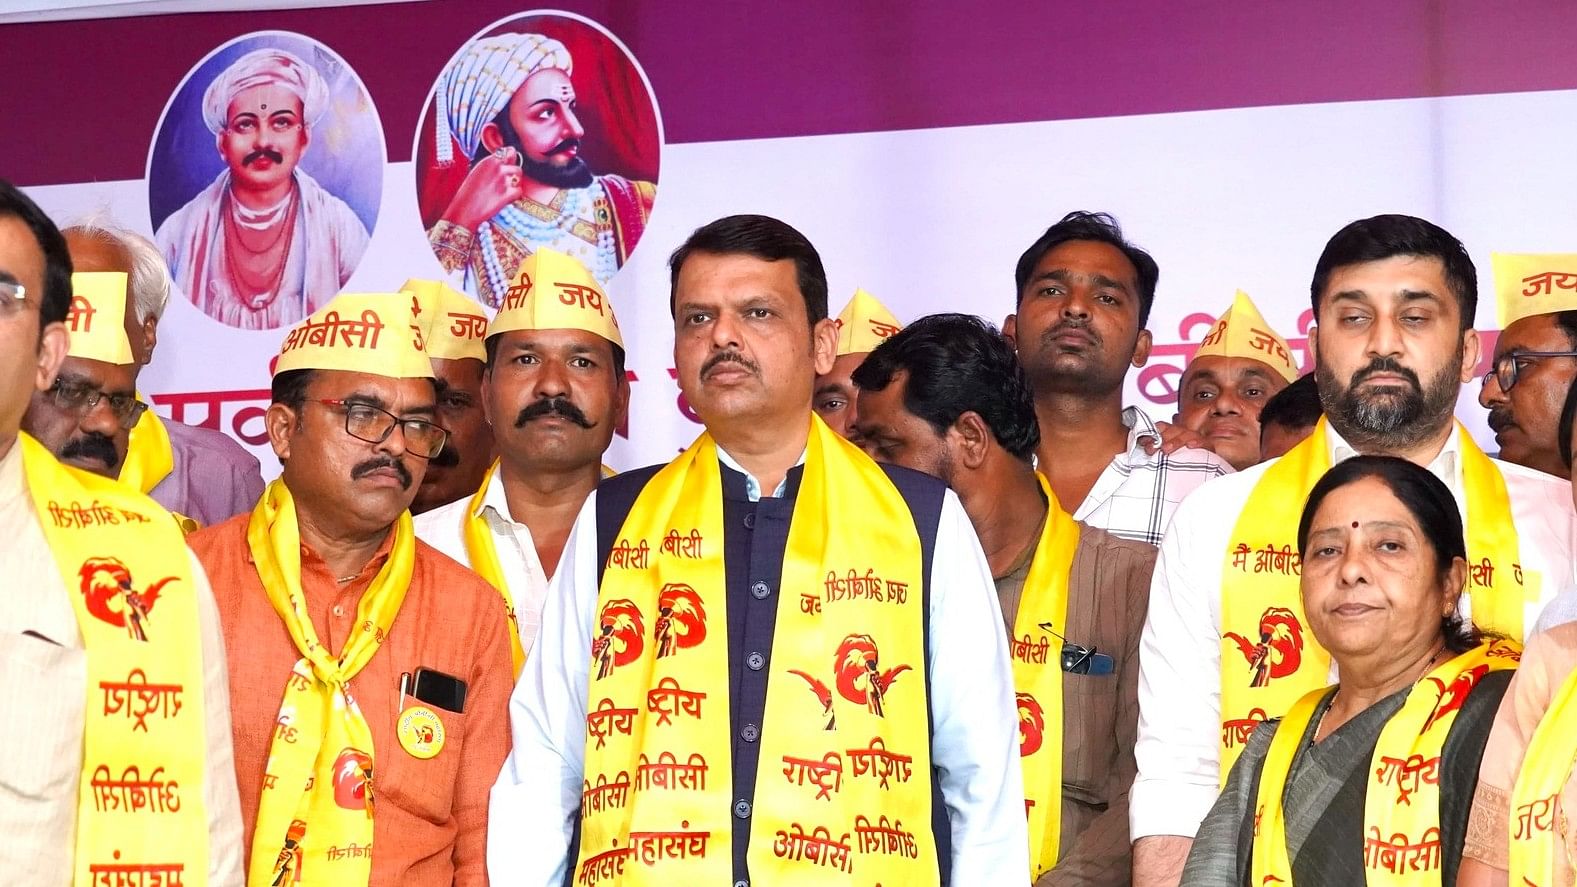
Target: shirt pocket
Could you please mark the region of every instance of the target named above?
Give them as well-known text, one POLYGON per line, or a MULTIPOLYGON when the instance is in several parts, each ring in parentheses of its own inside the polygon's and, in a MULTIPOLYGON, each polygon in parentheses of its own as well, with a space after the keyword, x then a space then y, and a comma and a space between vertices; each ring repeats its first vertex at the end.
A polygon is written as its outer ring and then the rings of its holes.
POLYGON ((464 749, 466 715, 427 705, 427 709, 435 714, 443 726, 443 743, 437 754, 424 760, 408 752, 398 739, 398 719, 396 723, 396 736, 387 748, 379 747, 376 751, 375 768, 382 770, 375 782, 379 802, 386 801, 415 817, 441 826, 453 818, 454 795, 464 749))
POLYGON ((1063 775, 1065 790, 1071 797, 1085 804, 1104 805, 1109 801, 1108 794, 1111 773, 1115 767, 1118 753, 1115 729, 1118 703, 1116 675, 1090 675, 1064 672, 1064 701, 1065 771, 1063 775))
POLYGON ((0 786, 13 795, 25 799, 75 803, 76 786, 81 773, 87 674, 86 652, 27 635, 0 632, 0 711, 8 712, 13 724, 4 753, 0 755, 0 786))

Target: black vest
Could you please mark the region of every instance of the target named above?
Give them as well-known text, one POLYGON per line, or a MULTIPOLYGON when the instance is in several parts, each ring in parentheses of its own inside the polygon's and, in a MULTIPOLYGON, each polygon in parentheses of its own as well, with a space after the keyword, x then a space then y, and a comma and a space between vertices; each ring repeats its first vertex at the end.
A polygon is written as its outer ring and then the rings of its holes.
MULTIPOLYGON (((732 848, 735 887, 748 887, 747 854, 776 615, 779 595, 787 592, 780 588, 784 553, 803 468, 797 467, 788 472, 784 497, 748 501, 746 476, 722 463, 721 472, 724 503, 724 536, 730 700, 730 728, 734 738, 731 757, 734 822, 732 848)), ((925 646, 928 664, 931 574, 945 485, 933 477, 895 466, 881 465, 910 510, 919 533, 923 563, 922 605, 927 616, 925 646)), ((599 584, 610 552, 637 497, 662 466, 652 466, 605 479, 598 487, 596 508, 599 584)), ((933 829, 942 884, 948 884, 951 855, 950 827, 935 768, 931 774, 933 829)), ((565 884, 572 885, 578 860, 581 818, 577 814, 569 850, 565 884)), ((929 667, 921 669, 930 699, 929 667)))

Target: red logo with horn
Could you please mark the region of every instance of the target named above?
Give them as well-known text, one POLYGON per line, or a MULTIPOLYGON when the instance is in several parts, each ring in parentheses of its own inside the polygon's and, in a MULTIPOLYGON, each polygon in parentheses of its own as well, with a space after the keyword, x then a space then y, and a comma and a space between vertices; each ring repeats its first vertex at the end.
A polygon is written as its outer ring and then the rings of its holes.
POLYGON ((883 701, 897 677, 904 671, 911 670, 909 665, 899 665, 884 672, 880 670, 878 649, 873 638, 863 634, 853 634, 846 637, 837 650, 834 665, 837 689, 842 696, 851 702, 867 705, 869 712, 883 717, 883 701))
POLYGON ((654 624, 655 641, 657 646, 656 658, 661 658, 674 654, 680 649, 692 648, 700 644, 706 637, 706 612, 699 595, 689 584, 669 583, 662 588, 658 600, 659 615, 654 624))
POLYGON ((335 803, 342 808, 352 810, 371 810, 372 758, 366 753, 354 748, 347 747, 340 752, 336 759, 333 770, 333 790, 335 803))
POLYGON ((1478 681, 1488 674, 1490 667, 1486 664, 1481 664, 1457 676, 1448 684, 1439 678, 1431 677, 1426 679, 1435 686, 1439 695, 1439 701, 1420 732, 1426 732, 1436 723, 1450 713, 1459 710, 1478 681))
POLYGON ((89 558, 83 564, 79 572, 81 592, 84 596, 86 610, 96 618, 113 626, 126 628, 129 636, 140 641, 148 641, 146 630, 149 615, 163 587, 177 578, 173 576, 159 580, 140 592, 135 590, 132 576, 125 564, 116 558, 89 558))
POLYGON ((597 679, 607 677, 615 667, 627 665, 635 661, 641 654, 644 648, 644 623, 639 608, 629 599, 616 599, 605 604, 600 612, 598 634, 594 639, 591 648, 593 660, 598 663, 597 679))
POLYGON ((1304 646, 1302 626, 1296 615, 1286 608, 1268 608, 1262 616, 1258 628, 1258 642, 1252 642, 1242 635, 1227 631, 1222 637, 1236 642, 1253 673, 1251 687, 1267 687, 1272 679, 1286 677, 1295 673, 1301 664, 1301 652, 1304 646))
POLYGON ((1019 723, 1020 745, 1021 757, 1027 757, 1038 751, 1042 747, 1045 724, 1043 708, 1030 693, 1017 693, 1016 698, 1019 723))

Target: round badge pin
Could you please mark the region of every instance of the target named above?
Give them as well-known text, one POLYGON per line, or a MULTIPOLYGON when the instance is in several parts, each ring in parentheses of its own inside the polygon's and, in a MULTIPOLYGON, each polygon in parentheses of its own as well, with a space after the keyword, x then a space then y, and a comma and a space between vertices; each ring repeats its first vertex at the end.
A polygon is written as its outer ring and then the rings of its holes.
POLYGON ((432 709, 422 705, 412 705, 402 712, 397 725, 397 733, 400 744, 409 754, 419 759, 431 759, 442 750, 445 740, 445 731, 443 723, 432 709))

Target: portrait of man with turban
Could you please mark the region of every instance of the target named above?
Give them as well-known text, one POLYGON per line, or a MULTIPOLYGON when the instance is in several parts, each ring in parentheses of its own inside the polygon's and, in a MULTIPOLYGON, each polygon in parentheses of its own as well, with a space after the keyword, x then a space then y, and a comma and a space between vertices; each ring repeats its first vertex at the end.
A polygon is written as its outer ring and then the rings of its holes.
POLYGON ((177 286, 210 317, 240 329, 271 329, 297 322, 331 300, 350 277, 368 244, 369 230, 351 207, 299 167, 330 107, 330 89, 321 72, 294 53, 278 48, 260 48, 242 55, 209 83, 201 99, 202 118, 226 167, 212 183, 161 222, 155 236, 177 286))
POLYGON ((549 247, 578 259, 603 284, 624 264, 644 230, 655 198, 655 184, 609 173, 595 174, 581 152, 586 132, 573 75, 574 63, 564 42, 538 33, 497 33, 469 42, 438 78, 434 102, 436 167, 446 169, 459 160, 470 164, 462 181, 426 233, 444 270, 463 277, 463 287, 496 309, 522 260, 539 247, 549 247))

